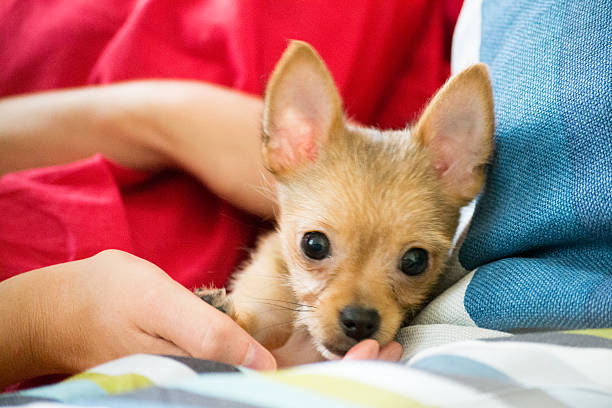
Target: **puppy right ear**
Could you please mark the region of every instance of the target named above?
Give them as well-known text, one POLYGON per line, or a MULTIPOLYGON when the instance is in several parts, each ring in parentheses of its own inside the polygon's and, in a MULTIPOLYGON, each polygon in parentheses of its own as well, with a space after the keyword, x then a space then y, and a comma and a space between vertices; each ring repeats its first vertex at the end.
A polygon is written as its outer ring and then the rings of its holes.
POLYGON ((328 142, 330 135, 343 126, 341 100, 331 75, 320 57, 309 44, 299 41, 291 41, 276 67, 268 83, 266 91, 263 124, 263 156, 267 169, 276 174, 290 172, 309 162, 315 161, 323 145, 328 142))
POLYGON ((438 92, 428 105, 414 129, 414 140, 422 146, 429 153, 434 170, 447 197, 459 205, 464 205, 474 198, 481 189, 485 176, 485 166, 488 162, 493 150, 494 117, 492 92, 487 67, 483 64, 475 64, 450 79, 438 92))

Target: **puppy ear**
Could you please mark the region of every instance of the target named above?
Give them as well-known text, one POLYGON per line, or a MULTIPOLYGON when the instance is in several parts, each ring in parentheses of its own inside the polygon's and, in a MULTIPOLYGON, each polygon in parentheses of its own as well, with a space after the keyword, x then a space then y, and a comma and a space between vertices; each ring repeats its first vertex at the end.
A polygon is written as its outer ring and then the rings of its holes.
POLYGON ((298 41, 291 41, 276 67, 268 83, 266 91, 263 125, 263 150, 264 162, 270 171, 277 174, 291 171, 308 162, 313 162, 336 129, 343 126, 342 110, 340 97, 329 72, 320 57, 313 48, 306 43, 298 41))
POLYGON ((475 64, 452 78, 441 88, 426 108, 414 130, 414 140, 429 153, 435 171, 447 196, 458 205, 465 205, 479 193, 485 178, 485 167, 491 155, 493 148, 494 117, 492 91, 487 69, 484 64, 475 64))

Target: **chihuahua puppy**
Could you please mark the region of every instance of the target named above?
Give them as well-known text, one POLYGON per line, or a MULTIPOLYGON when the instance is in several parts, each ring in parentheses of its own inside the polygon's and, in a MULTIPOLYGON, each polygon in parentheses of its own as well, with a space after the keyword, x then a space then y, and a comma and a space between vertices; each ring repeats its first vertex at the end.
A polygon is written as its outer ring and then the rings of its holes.
POLYGON ((302 363, 342 356, 359 341, 370 338, 384 346, 393 339, 403 322, 408 322, 427 300, 445 266, 458 222, 459 210, 480 192, 485 176, 485 168, 493 149, 494 116, 491 86, 486 67, 481 64, 474 65, 449 80, 433 98, 413 128, 385 131, 350 124, 343 113, 341 99, 329 72, 318 54, 305 42, 292 41, 278 63, 268 83, 265 95, 262 149, 265 165, 275 175, 280 212, 277 217, 278 229, 261 239, 250 261, 231 281, 229 295, 223 289, 203 288, 196 290, 197 295, 228 314, 279 359, 279 365, 302 363))

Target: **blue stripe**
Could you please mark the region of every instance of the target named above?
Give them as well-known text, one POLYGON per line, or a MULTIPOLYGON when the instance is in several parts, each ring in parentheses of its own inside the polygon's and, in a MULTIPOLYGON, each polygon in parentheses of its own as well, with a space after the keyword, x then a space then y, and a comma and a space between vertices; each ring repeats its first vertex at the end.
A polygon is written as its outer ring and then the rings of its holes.
POLYGON ((204 375, 182 381, 169 387, 183 390, 198 394, 227 399, 265 407, 286 407, 289 400, 292 408, 330 407, 347 408, 356 408, 353 404, 313 392, 308 392, 301 388, 295 388, 264 377, 258 374, 252 374, 245 376, 239 376, 228 374, 219 374, 215 375, 204 375))
POLYGON ((490 366, 466 357, 447 354, 438 354, 421 359, 415 363, 410 365, 410 367, 430 372, 438 375, 445 376, 473 377, 497 381, 514 385, 515 381, 502 372, 490 366))
POLYGON ((104 389, 92 381, 86 380, 71 380, 73 381, 62 382, 52 385, 35 388, 19 392, 20 395, 53 399, 64 402, 72 402, 72 400, 81 396, 104 396, 108 395, 104 389))

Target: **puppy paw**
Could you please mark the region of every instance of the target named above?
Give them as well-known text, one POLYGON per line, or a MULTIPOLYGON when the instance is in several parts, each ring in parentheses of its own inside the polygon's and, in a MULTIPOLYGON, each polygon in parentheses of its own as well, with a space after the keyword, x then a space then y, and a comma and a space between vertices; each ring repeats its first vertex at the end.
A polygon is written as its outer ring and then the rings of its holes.
POLYGON ((229 315, 229 316, 233 317, 233 309, 231 300, 225 289, 226 288, 218 288, 202 287, 195 290, 194 293, 203 300, 224 313, 229 315))

